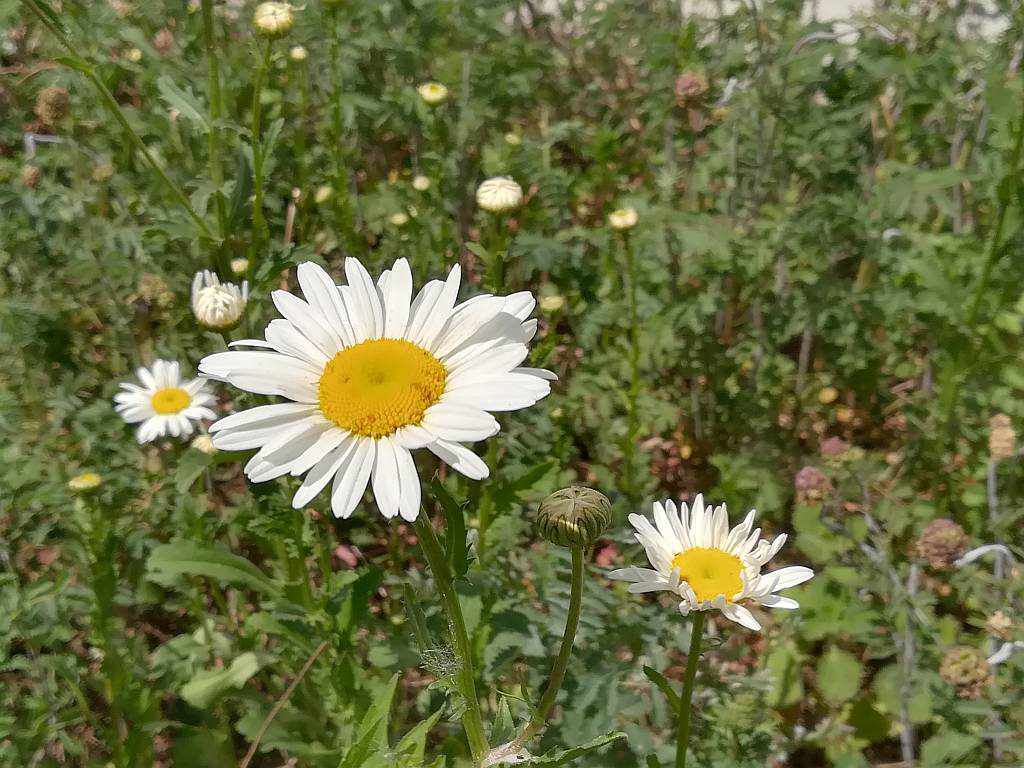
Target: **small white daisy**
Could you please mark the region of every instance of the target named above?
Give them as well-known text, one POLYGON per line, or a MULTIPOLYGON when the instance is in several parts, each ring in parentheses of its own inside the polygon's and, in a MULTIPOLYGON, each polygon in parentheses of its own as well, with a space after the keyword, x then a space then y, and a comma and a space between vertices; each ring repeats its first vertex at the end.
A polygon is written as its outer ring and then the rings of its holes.
POLYGON ((193 431, 195 422, 205 419, 215 419, 216 415, 210 407, 214 402, 214 396, 205 389, 206 383, 203 379, 181 380, 179 363, 174 361, 156 360, 150 370, 142 366, 135 372, 142 385, 128 382, 121 383, 121 391, 114 397, 115 409, 128 424, 141 423, 137 431, 137 439, 141 444, 169 435, 176 437, 188 437, 193 431))
POLYGON ((449 91, 447 87, 440 83, 436 82, 427 82, 418 86, 417 90, 422 100, 429 106, 436 106, 446 101, 449 95, 449 91))
POLYGON ((726 505, 706 509, 702 495, 697 495, 690 509, 682 502, 679 511, 671 500, 654 504, 654 525, 642 515, 632 514, 628 518, 636 530, 635 536, 643 546, 653 569, 632 567, 616 570, 608 575, 613 579, 632 582, 628 591, 635 593, 667 591, 682 597, 678 610, 685 616, 692 610, 720 610, 727 618, 752 630, 760 630, 760 624, 741 602, 745 601, 766 607, 792 609, 799 607, 796 601, 773 593, 808 581, 814 574, 810 568, 799 566, 787 567, 761 575, 761 568, 778 553, 787 538, 786 534, 779 535, 771 543, 760 539, 760 529, 752 530, 755 511, 751 510, 742 523, 730 530, 726 505))
POLYGON ((336 517, 349 517, 361 499, 369 482, 382 515, 414 520, 419 512, 421 488, 411 451, 426 448, 468 478, 481 479, 488 475, 488 466, 462 443, 481 441, 500 431, 492 412, 523 409, 545 397, 555 376, 547 371, 522 367, 538 321, 528 319, 536 302, 527 291, 506 297, 481 295, 456 305, 461 276, 459 266, 453 268, 445 281, 431 281, 413 298, 412 273, 406 259, 400 259, 375 282, 356 258, 344 262, 348 285, 338 286, 323 269, 312 263, 300 264, 296 276, 306 300, 280 290, 271 295, 283 318, 269 322, 265 338, 234 343, 265 348, 260 351, 230 351, 210 355, 200 362, 200 373, 254 393, 283 396, 292 402, 259 406, 224 418, 211 427, 215 445, 222 450, 260 449, 244 467, 253 483, 288 475, 306 475, 292 502, 296 509, 306 505, 333 479, 331 502, 336 517))

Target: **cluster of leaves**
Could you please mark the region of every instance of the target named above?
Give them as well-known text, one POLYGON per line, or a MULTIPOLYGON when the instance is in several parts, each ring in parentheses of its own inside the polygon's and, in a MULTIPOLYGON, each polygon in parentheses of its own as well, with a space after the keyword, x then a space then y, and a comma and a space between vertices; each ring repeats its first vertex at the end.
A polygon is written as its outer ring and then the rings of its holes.
MULTIPOLYGON (((1022 423, 1024 296, 1020 10, 1004 2, 1009 28, 984 39, 965 33, 966 3, 907 3, 847 26, 805 22, 801 2, 749 3, 714 18, 682 17, 677 2, 531 3, 351 0, 306 2, 288 36, 269 45, 251 30, 251 5, 238 2, 169 3, 0 0, 3 114, 0 130, 0 345, 6 352, 0 388, 0 759, 9 765, 233 766, 258 742, 251 766, 442 766, 466 761, 448 630, 410 528, 385 524, 367 503, 348 521, 334 521, 322 499, 295 513, 287 480, 248 488, 235 453, 208 455, 182 445, 137 446, 110 406, 118 382, 156 355, 192 364, 226 340, 196 327, 187 296, 193 272, 248 257, 252 296, 241 336, 252 337, 274 315, 266 296, 309 258, 335 272, 346 254, 377 270, 406 255, 421 282, 458 260, 475 283, 505 247, 505 290, 530 289, 544 299, 533 360, 561 377, 542 405, 504 420, 492 480, 472 485, 424 462, 429 512, 444 520, 493 745, 518 732, 543 684, 566 618, 568 556, 536 541, 529 514, 546 492, 579 481, 612 497, 616 522, 590 555, 581 626, 556 715, 537 748, 538 765, 647 766, 669 763, 686 625, 669 601, 635 598, 602 577, 603 569, 642 558, 621 527, 626 514, 657 498, 698 492, 761 511, 765 529, 794 532, 789 557, 816 567, 796 614, 766 617, 763 638, 714 621, 699 690, 692 764, 728 768, 776 765, 858 768, 912 758, 927 768, 1024 763, 1024 653, 986 670, 980 688, 966 690, 939 674, 948 651, 966 645, 986 655, 1024 636, 1022 573, 1013 562, 934 571, 914 545, 927 523, 944 516, 965 527, 972 544, 1003 543, 1021 560, 1021 468, 989 459, 987 420, 999 411, 1022 423), (523 184, 527 203, 497 231, 472 202, 477 182, 504 173, 523 184), (637 286, 641 381, 632 420, 627 283, 637 286), (621 204, 640 213, 628 240, 612 232, 604 221, 621 204), (428 78, 448 84, 450 101, 429 109, 414 88, 428 78), (87 468, 104 477, 95 493, 73 497, 65 481, 87 468), (54 85, 70 93, 66 111, 39 101, 54 85), (106 90, 145 153, 98 95, 106 90), (486 548, 472 545, 486 515, 486 548), (214 60, 220 98, 205 73, 214 60)), ((250 404, 223 389, 223 412, 250 404)))

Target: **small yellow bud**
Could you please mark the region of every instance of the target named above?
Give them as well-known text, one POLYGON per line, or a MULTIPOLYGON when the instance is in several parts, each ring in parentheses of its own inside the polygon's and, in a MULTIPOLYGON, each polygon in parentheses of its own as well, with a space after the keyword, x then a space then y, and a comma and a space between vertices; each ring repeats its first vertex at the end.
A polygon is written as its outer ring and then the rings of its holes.
POLYGON ((517 147, 521 145, 522 139, 520 135, 513 132, 509 132, 504 135, 504 140, 508 145, 517 147))
POLYGON ((541 310, 548 313, 554 313, 559 311, 565 306, 566 300, 564 296, 555 294, 541 297, 539 303, 541 310))
POLYGON ((191 441, 190 446, 193 449, 207 455, 211 455, 216 454, 217 450, 213 443, 212 438, 207 434, 199 434, 191 441))
POLYGON ((314 194, 314 202, 320 206, 330 200, 333 196, 333 188, 328 185, 323 185, 318 187, 314 194))
POLYGON ((71 478, 68 482, 68 486, 70 490, 76 493, 84 493, 98 488, 102 483, 102 477, 98 474, 94 472, 86 472, 71 478))
POLYGON ((143 52, 138 48, 132 48, 127 51, 125 55, 127 60, 132 63, 138 63, 142 61, 143 57, 143 52))
POLYGON ((817 398, 820 404, 825 405, 831 404, 838 399, 839 393, 835 387, 828 386, 821 389, 818 393, 817 398))

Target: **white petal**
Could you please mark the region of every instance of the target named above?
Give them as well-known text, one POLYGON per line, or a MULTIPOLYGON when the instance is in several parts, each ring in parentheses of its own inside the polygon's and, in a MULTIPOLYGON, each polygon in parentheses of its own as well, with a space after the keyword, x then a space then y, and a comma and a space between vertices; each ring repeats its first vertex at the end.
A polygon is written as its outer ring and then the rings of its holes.
POLYGON ((740 605, 732 603, 727 603, 722 607, 721 612, 729 619, 753 631, 759 631, 761 626, 748 609, 740 605))
POLYGON ((414 521, 417 517, 419 512, 421 499, 421 490, 420 481, 412 455, 409 451, 393 443, 401 491, 399 510, 402 518, 410 522, 414 521))
POLYGON ((428 350, 432 350, 439 332, 448 320, 454 307, 461 281, 461 271, 459 265, 455 265, 451 270, 441 289, 436 295, 433 302, 425 302, 419 309, 416 315, 410 322, 407 333, 407 338, 428 350))
POLYGON ((440 402, 427 409, 420 425, 440 438, 447 440, 473 442, 491 437, 499 431, 500 427, 494 417, 482 410, 462 405, 440 402))
POLYGON ((292 323, 298 331, 304 335, 330 359, 339 349, 338 338, 337 334, 329 329, 330 320, 319 311, 306 302, 283 290, 274 290, 271 295, 272 301, 285 319, 292 323))
POLYGON ((322 371, 301 360, 273 352, 247 351, 230 351, 209 355, 200 362, 199 370, 210 377, 228 382, 241 389, 258 394, 280 395, 294 401, 305 403, 318 403, 317 389, 322 371))
MULTIPOLYGON (((350 317, 353 310, 359 314, 362 327, 366 339, 380 338, 384 328, 383 310, 377 290, 369 274, 357 258, 347 257, 345 263, 345 271, 353 304, 345 303, 350 312, 350 317)), ((355 318, 352 318, 355 326, 355 318)))
POLYGON ((389 438, 382 438, 375 441, 375 457, 372 474, 372 490, 379 509, 385 518, 390 519, 398 515, 400 504, 401 490, 396 457, 394 447, 389 438))
POLYGON ((291 322, 281 319, 275 319, 270 322, 265 331, 266 338, 276 351, 288 356, 302 360, 309 364, 322 370, 327 364, 331 358, 326 354, 305 335, 297 330, 291 322))
POLYGON ((412 276, 408 261, 402 257, 395 262, 383 293, 384 321, 384 337, 396 339, 404 338, 409 316, 412 293, 412 276))
POLYGON ((222 418, 209 428, 211 433, 226 429, 253 428, 260 428, 274 424, 287 423, 286 417, 295 418, 312 414, 319 409, 315 406, 299 403, 280 403, 255 407, 222 418))
POLYGON ((357 440, 349 439, 344 444, 340 445, 323 457, 310 469, 293 498, 292 505, 297 509, 307 505, 335 476, 357 448, 357 440))
POLYGON ((311 262, 305 262, 297 267, 297 278, 306 300, 327 321, 324 328, 332 338, 336 346, 336 350, 354 343, 354 335, 336 284, 329 274, 318 265, 311 262))
POLYGON ((782 609, 786 609, 790 610, 799 608, 799 604, 797 601, 787 597, 776 595, 769 595, 759 601, 761 605, 768 607, 782 609))
POLYGON ((343 518, 349 517, 360 501, 368 483, 374 459, 374 442, 369 439, 356 440, 356 448, 346 459, 335 475, 331 498, 333 512, 336 517, 343 518))
POLYGON ((762 578, 774 579, 774 586, 772 592, 788 588, 804 583, 813 577, 814 573, 812 569, 802 566, 790 566, 764 575, 762 578))
POLYGON ((446 464, 459 473, 473 480, 481 480, 489 477, 489 469, 484 461, 472 451, 458 443, 442 439, 438 439, 426 447, 446 464))

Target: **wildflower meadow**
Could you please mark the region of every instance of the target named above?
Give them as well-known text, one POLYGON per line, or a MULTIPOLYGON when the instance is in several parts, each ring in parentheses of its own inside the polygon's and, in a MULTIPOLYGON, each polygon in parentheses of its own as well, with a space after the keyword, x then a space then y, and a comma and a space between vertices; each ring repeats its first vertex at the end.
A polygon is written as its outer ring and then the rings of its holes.
POLYGON ((855 9, 816 0, 292 0, 0 0, 0 765, 15 768, 556 768, 1023 768, 1024 756, 1024 473, 1016 431, 1024 424, 1024 7, 1016 0, 865 0, 855 9))

